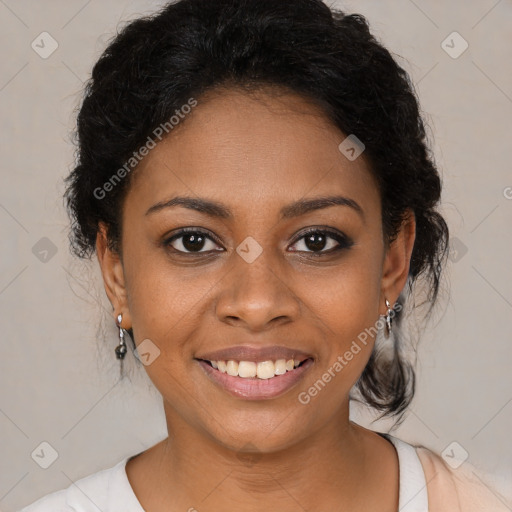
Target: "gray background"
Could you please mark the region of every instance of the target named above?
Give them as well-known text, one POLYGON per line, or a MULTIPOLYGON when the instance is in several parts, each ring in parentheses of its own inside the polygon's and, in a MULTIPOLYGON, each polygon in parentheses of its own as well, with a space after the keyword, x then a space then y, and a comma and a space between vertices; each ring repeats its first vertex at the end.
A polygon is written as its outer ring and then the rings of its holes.
MULTIPOLYGON (((142 367, 135 367, 132 354, 127 359, 131 378, 118 382, 118 368, 113 355, 117 334, 95 260, 91 266, 73 259, 67 248, 67 221, 62 204, 63 178, 72 166, 74 149, 69 139, 82 86, 98 56, 120 23, 156 9, 162 1, 0 0, 0 38, 2 57, 0 74, 1 142, 0 232, 1 236, 0 309, 2 356, 0 360, 0 443, 0 509, 9 512, 148 447, 166 436, 162 403, 142 367), (44 60, 30 45, 45 30, 59 43, 56 51, 44 60), (42 469, 30 455, 41 451, 40 443, 48 442, 59 456, 48 469, 42 469)), ((443 209, 453 234, 452 251, 439 309, 419 344, 418 391, 404 424, 392 434, 442 453, 454 440, 469 453, 468 461, 485 473, 485 482, 491 483, 509 500, 512 496, 512 446, 510 439, 512 413, 511 340, 512 277, 510 228, 512 217, 512 175, 510 165, 510 118, 512 114, 512 76, 509 57, 512 44, 512 2, 508 0, 454 1, 364 0, 332 3, 348 12, 360 12, 368 18, 373 33, 393 52, 415 81, 444 182, 443 209), (456 30, 470 46, 455 59, 442 48, 443 41, 456 30)), ((370 423, 369 412, 354 406, 353 419, 373 429, 384 431, 390 422, 370 423)), ((461 39, 447 39, 454 53, 461 49, 461 39)))

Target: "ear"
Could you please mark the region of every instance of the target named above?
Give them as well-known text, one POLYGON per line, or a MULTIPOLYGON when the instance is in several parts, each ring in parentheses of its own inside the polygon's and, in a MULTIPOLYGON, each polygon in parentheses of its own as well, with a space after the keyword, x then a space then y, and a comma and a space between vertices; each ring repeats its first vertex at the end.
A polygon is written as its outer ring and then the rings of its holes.
POLYGON ((119 254, 109 249, 107 242, 107 234, 108 230, 105 224, 100 221, 96 239, 96 251, 102 274, 106 293, 113 308, 116 322, 118 314, 122 314, 122 320, 121 324, 124 329, 129 329, 131 326, 131 318, 129 313, 123 266, 119 254))
POLYGON ((409 209, 403 221, 395 239, 389 246, 386 252, 383 263, 383 270, 381 284, 381 301, 379 306, 380 314, 386 314, 387 310, 385 303, 386 297, 391 304, 394 305, 406 283, 410 267, 410 262, 416 234, 416 224, 414 212, 409 209))

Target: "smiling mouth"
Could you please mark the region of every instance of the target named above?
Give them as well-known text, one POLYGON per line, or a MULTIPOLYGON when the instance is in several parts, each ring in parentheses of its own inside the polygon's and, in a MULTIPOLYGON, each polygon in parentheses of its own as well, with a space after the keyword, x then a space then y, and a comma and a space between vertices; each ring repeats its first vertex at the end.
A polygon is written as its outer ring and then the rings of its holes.
POLYGON ((202 359, 198 359, 220 373, 226 374, 232 377, 238 377, 242 379, 256 379, 268 380, 285 374, 303 366, 308 361, 313 359, 309 357, 301 360, 285 359, 270 360, 257 362, 253 361, 220 360, 214 361, 202 359))
POLYGON ((252 400, 267 400, 276 398, 288 392, 299 384, 314 364, 314 357, 299 356, 303 360, 283 359, 258 361, 234 360, 227 360, 215 361, 197 358, 195 359, 206 376, 221 389, 239 399, 252 400))

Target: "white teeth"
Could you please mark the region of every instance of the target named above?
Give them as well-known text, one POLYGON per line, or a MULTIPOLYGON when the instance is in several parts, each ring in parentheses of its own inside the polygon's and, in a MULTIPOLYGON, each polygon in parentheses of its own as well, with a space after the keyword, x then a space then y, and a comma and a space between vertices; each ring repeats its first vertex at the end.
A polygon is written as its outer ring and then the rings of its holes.
POLYGON ((239 365, 238 366, 238 376, 245 378, 249 378, 256 377, 257 371, 257 364, 254 362, 244 361, 240 361, 239 365))
POLYGON ((257 367, 257 377, 261 379, 267 379, 271 378, 275 376, 275 366, 273 361, 266 361, 262 362, 258 362, 257 367))
POLYGON ((284 375, 287 371, 291 371, 299 366, 300 361, 291 359, 290 360, 281 359, 274 361, 271 360, 259 362, 227 360, 210 361, 212 367, 231 376, 245 378, 252 378, 257 377, 260 379, 269 379, 277 375, 284 375))
POLYGON ((275 375, 281 375, 286 373, 286 360, 284 359, 280 359, 275 362, 275 375))
POLYGON ((228 375, 234 376, 238 376, 238 369, 239 365, 238 362, 231 360, 230 359, 227 363, 227 367, 226 371, 228 375))

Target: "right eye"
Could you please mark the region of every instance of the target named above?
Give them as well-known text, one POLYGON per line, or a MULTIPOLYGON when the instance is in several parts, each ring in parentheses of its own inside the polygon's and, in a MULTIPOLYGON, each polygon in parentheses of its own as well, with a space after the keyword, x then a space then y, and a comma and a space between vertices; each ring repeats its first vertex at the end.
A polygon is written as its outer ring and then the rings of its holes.
POLYGON ((195 228, 184 228, 163 242, 166 247, 171 247, 173 251, 184 254, 205 253, 219 250, 215 249, 216 243, 212 236, 208 233, 202 230, 195 228), (208 240, 214 246, 208 250, 201 250, 208 245, 208 240))

